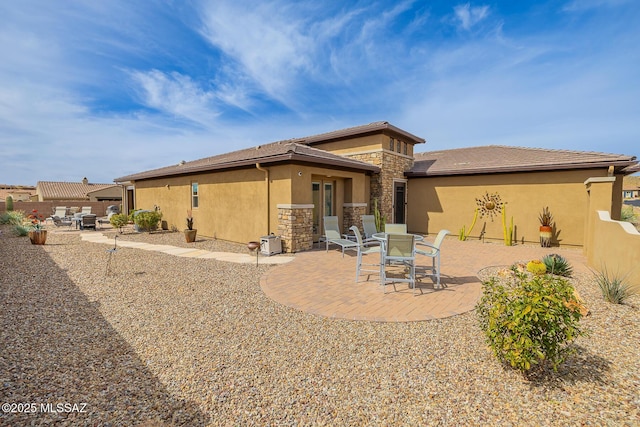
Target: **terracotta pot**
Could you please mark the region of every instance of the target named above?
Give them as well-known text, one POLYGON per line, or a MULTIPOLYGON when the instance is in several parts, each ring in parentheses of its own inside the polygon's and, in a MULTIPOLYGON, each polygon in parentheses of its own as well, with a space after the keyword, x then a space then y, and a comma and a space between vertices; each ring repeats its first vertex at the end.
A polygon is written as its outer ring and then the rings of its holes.
POLYGON ((542 247, 551 247, 552 230, 552 226, 540 226, 539 230, 540 232, 540 243, 542 247))
POLYGON ((28 233, 31 243, 35 245, 44 245, 46 241, 47 235, 47 231, 45 230, 33 230, 28 233))
POLYGON ((193 230, 186 229, 184 231, 186 242, 189 243, 195 242, 196 239, 197 229, 193 229, 193 230))

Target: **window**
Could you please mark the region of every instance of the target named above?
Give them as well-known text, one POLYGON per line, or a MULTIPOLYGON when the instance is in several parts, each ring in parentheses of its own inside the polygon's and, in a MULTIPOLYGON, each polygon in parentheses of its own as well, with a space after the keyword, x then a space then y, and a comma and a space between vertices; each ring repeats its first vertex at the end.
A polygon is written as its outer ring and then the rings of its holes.
POLYGON ((401 153, 401 146, 402 142, 399 140, 398 140, 396 145, 397 147, 397 153, 401 153))
POLYGON ((408 154, 408 150, 407 145, 408 145, 405 141, 403 144, 404 150, 404 154, 406 155, 408 154))
POLYGON ((394 144, 394 139, 392 138, 390 138, 390 144, 389 146, 391 151, 395 151, 394 144))
POLYGON ((197 182, 193 182, 192 185, 192 208, 197 208, 198 206, 198 184, 197 182))

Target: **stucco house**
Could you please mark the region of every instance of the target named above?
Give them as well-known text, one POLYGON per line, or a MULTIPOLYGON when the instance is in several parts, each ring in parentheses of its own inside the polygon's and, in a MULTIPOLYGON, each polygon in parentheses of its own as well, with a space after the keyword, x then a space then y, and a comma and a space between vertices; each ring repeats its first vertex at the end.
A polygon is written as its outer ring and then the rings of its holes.
MULTIPOLYGON (((611 178, 618 196, 611 198, 612 213, 621 206, 622 178, 636 162, 635 156, 495 146, 421 153, 414 150, 426 141, 385 121, 369 124, 297 139, 275 142, 233 152, 116 178, 115 182, 123 186, 125 210, 159 208, 168 227, 184 228, 187 210, 191 209, 199 235, 239 242, 248 242, 271 233, 282 236, 283 250, 290 252, 309 250, 322 233, 322 216, 337 215, 344 231, 351 225, 360 225, 360 216, 372 212, 375 200, 387 222, 406 223, 410 231, 435 234, 443 227, 455 232, 464 225, 470 226, 478 198, 486 194, 498 195, 506 208, 506 217, 513 217, 516 241, 538 241, 538 212, 547 205, 555 216, 554 244, 581 246, 584 240, 585 210, 589 200, 589 191, 585 184, 588 179, 611 178)), ((501 218, 481 218, 471 237, 502 240, 501 218)))

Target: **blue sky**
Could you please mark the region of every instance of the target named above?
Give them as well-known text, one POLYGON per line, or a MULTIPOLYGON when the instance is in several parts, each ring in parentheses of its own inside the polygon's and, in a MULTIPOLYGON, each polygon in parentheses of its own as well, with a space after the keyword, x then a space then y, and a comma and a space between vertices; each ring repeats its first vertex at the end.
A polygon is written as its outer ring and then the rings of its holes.
POLYGON ((92 182, 107 183, 120 176, 279 140, 305 136, 377 121, 387 121, 427 140, 417 151, 495 144, 607 152, 640 155, 640 4, 635 0, 498 1, 477 2, 433 1, 310 1, 142 0, 76 1, 24 0, 0 4, 0 183, 34 185, 38 181, 80 181, 85 175, 92 182))

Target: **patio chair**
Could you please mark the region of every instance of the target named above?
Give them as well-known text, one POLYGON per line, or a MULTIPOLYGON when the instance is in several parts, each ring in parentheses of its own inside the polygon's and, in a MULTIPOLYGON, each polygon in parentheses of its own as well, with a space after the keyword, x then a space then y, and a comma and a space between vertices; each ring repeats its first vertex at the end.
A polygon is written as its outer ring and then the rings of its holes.
POLYGON ((402 234, 407 234, 407 225, 405 224, 385 224, 385 233, 402 234))
POLYGON ((376 227, 375 219, 375 215, 362 215, 361 218, 363 226, 365 241, 373 241, 373 234, 377 233, 378 231, 376 227))
POLYGON ((83 230, 87 228, 91 228, 95 230, 96 230, 96 215, 94 214, 86 214, 81 216, 80 223, 80 229, 83 230))
POLYGON ((394 284, 394 290, 396 282, 404 282, 409 283, 415 294, 415 236, 412 234, 395 234, 389 233, 386 236, 383 252, 381 271, 381 283, 386 294, 386 285, 390 283, 394 284), (387 268, 392 268, 395 272, 393 276, 389 278, 387 268), (402 268, 402 273, 397 272, 402 268), (403 277, 396 277, 399 275, 403 277))
POLYGON ((70 229, 73 224, 72 220, 67 219, 63 219, 57 216, 53 216, 52 218, 53 222, 56 227, 61 227, 66 226, 70 229))
POLYGON ((356 249, 358 245, 356 242, 345 238, 341 235, 338 222, 338 216, 324 216, 323 219, 326 247, 326 251, 328 251, 329 245, 332 243, 342 247, 342 255, 344 258, 344 253, 345 249, 356 249))
POLYGON ((81 213, 84 214, 91 214, 92 208, 91 206, 83 206, 81 209, 81 213))
POLYGON ((421 266, 420 269, 426 270, 432 270, 430 275, 436 279, 436 288, 441 288, 440 277, 441 276, 440 269, 440 254, 441 252, 440 247, 446 235, 450 234, 450 231, 444 229, 439 231, 432 245, 422 242, 416 242, 416 254, 426 256, 432 259, 432 266, 421 266))
POLYGON ((54 217, 59 217, 57 218, 63 219, 67 217, 67 208, 64 206, 56 206, 54 212, 51 216, 46 219, 48 220, 52 220, 53 222, 54 217))
POLYGON ((355 234, 358 253, 357 252, 356 275, 356 282, 359 281, 360 272, 376 272, 380 276, 381 265, 380 261, 381 255, 381 246, 380 242, 376 241, 369 242, 363 241, 362 236, 357 226, 353 226, 349 229, 355 234), (374 254, 378 262, 371 264, 362 264, 363 256, 368 254, 374 254), (378 266, 375 270, 361 268, 364 266, 378 266))

